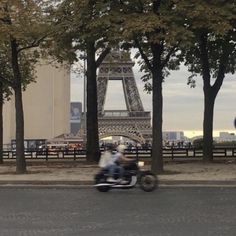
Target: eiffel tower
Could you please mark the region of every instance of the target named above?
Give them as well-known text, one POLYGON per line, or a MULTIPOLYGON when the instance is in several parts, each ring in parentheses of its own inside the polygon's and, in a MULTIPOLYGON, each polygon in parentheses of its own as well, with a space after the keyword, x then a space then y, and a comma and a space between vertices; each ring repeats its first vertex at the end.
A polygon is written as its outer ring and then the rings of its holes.
POLYGON ((143 143, 151 141, 151 119, 150 112, 145 112, 140 97, 135 80, 132 68, 134 65, 130 57, 130 53, 121 51, 112 51, 105 59, 99 68, 98 76, 97 80, 98 102, 98 114, 99 136, 100 139, 109 136, 123 136, 138 142, 143 143), (104 110, 104 105, 106 98, 108 84, 110 80, 118 80, 122 81, 123 89, 125 100, 126 106, 126 110, 104 110))

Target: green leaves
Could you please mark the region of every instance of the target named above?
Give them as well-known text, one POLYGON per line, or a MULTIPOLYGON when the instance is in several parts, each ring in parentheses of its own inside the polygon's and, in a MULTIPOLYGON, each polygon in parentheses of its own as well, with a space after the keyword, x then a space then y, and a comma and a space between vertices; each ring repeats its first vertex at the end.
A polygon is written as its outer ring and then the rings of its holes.
POLYGON ((52 34, 53 30, 49 24, 50 20, 46 11, 46 5, 51 1, 41 0, 34 1, 30 0, 25 1, 21 0, 2 0, 0 3, 0 53, 1 75, 8 86, 15 87, 16 79, 16 75, 14 75, 13 54, 17 59, 17 63, 19 67, 19 71, 20 75, 18 75, 22 84, 22 89, 25 89, 27 85, 34 80, 35 76, 34 69, 35 65, 41 56, 44 49, 39 49, 40 44, 43 42, 52 34), (16 48, 13 49, 12 45, 13 41, 16 48))
POLYGON ((225 69, 225 73, 234 73, 235 69, 235 57, 236 43, 235 39, 236 15, 236 4, 232 1, 211 1, 197 0, 199 1, 185 1, 182 7, 187 24, 187 28, 194 36, 191 41, 189 39, 189 44, 185 46, 182 50, 185 51, 186 65, 188 65, 191 72, 203 74, 203 62, 201 46, 202 40, 201 36, 206 35, 206 49, 208 68, 209 72, 212 78, 216 78, 219 74, 219 68, 224 65, 225 69))

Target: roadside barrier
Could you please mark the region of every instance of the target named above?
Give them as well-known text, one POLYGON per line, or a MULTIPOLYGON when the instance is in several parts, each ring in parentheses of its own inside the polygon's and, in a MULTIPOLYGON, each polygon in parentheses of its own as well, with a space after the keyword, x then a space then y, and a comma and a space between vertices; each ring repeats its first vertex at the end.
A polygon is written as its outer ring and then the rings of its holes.
MULTIPOLYGON (((85 160, 86 154, 86 150, 82 149, 68 149, 58 150, 40 149, 35 150, 25 150, 25 158, 33 160, 59 160, 63 159, 74 160, 85 160)), ((177 159, 181 158, 188 159, 196 158, 201 159, 203 156, 203 150, 194 148, 179 148, 173 147, 175 148, 163 148, 163 158, 177 159)), ((236 158, 236 147, 214 147, 213 150, 213 158, 236 158)), ((147 159, 151 157, 152 150, 150 149, 133 148, 135 149, 125 149, 125 153, 127 157, 132 157, 138 159, 147 159)), ((3 159, 16 159, 16 151, 3 151, 3 159)), ((100 152, 103 152, 102 148, 100 152)))

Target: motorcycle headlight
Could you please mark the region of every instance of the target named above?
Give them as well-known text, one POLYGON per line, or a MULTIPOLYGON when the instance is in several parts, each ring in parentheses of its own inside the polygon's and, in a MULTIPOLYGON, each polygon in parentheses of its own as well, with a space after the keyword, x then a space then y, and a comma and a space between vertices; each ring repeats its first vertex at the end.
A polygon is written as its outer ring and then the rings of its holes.
POLYGON ((138 164, 139 167, 143 167, 144 166, 144 162, 143 161, 139 161, 138 164))

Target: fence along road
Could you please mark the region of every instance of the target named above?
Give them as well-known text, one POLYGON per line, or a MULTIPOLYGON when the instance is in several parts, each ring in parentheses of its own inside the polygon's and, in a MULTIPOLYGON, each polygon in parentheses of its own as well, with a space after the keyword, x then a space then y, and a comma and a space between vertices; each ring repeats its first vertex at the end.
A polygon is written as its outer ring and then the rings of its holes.
MULTIPOLYGON (((25 150, 25 158, 33 160, 62 160, 66 159, 71 160, 85 160, 86 154, 86 150, 79 149, 65 150, 67 149, 59 150, 40 149, 38 150, 25 150)), ((178 158, 191 159, 201 159, 203 156, 203 150, 194 148, 163 148, 163 158, 178 159, 178 158)), ((215 147, 213 150, 213 158, 236 158, 236 147, 215 147)), ((143 149, 138 148, 130 150, 128 148, 125 152, 126 156, 129 157, 139 159, 149 159, 151 156, 151 149, 143 149)), ((3 159, 15 159, 16 155, 15 151, 3 151, 3 159)), ((101 149, 101 154, 103 151, 101 149)))

